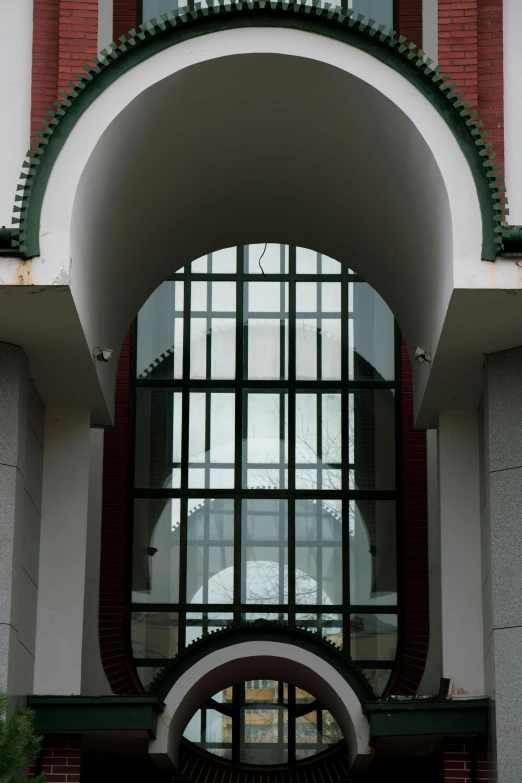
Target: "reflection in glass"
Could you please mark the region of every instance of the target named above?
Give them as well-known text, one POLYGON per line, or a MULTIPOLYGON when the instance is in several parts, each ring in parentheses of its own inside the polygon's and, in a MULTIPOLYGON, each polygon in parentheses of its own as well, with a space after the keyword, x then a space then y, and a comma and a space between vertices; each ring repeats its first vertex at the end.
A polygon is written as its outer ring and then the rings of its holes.
MULTIPOLYGON (((397 414, 394 319, 383 300, 342 263, 311 250, 270 243, 218 250, 187 265, 153 294, 138 317, 136 346, 135 489, 133 573, 134 652, 146 678, 158 658, 220 628, 242 621, 290 622, 352 652, 370 673, 375 688, 383 690, 391 670, 397 637, 397 614, 395 429, 397 414)), ((194 717, 189 729, 207 749, 229 758, 274 763, 295 752, 303 759, 327 747, 336 735, 333 719, 313 698, 293 686, 272 682, 271 688, 237 684, 220 693, 194 717), (292 712, 294 703, 311 710, 292 712), (235 744, 230 737, 235 719, 235 744)))
POLYGON ((135 658, 162 659, 172 659, 177 655, 179 642, 179 613, 165 612, 154 612, 144 611, 131 613, 131 639, 133 654, 135 658))
POLYGON ((328 394, 296 393, 295 445, 296 485, 298 489, 341 490, 342 444, 341 411, 341 394, 334 392, 328 394))
POLYGON ((297 604, 342 604, 342 523, 340 517, 335 518, 321 501, 295 500, 295 534, 296 546, 295 561, 296 565, 295 598, 297 604))
MULTIPOLYGON (((186 628, 185 632, 186 636, 185 643, 187 646, 198 639, 209 634, 217 630, 221 630, 233 624, 233 614, 226 612, 208 612, 187 612, 186 617, 186 628)), ((215 577, 210 579, 209 593, 212 593, 213 588, 212 581, 215 577)), ((222 574, 217 575, 218 581, 222 578, 222 574)), ((198 599, 193 601, 193 603, 199 603, 198 599)), ((198 598, 197 592, 195 597, 198 598)))
POLYGON ((394 661, 397 645, 397 614, 350 614, 350 654, 354 660, 394 661))
POLYGON ((269 243, 267 244, 256 244, 245 246, 244 250, 245 256, 245 272, 252 274, 284 274, 288 273, 288 246, 269 243))
POLYGON ((182 377, 183 367, 183 327, 184 283, 180 281, 166 281, 150 296, 138 315, 138 338, 136 348, 136 377, 143 379, 178 379, 182 377))
POLYGON ((242 425, 247 437, 243 445, 244 460, 243 485, 249 487, 282 488, 286 486, 287 480, 286 472, 287 466, 287 393, 268 393, 249 392, 245 394, 244 415, 247 424, 242 425))
POLYGON ((134 505, 133 559, 132 580, 132 601, 136 603, 177 603, 179 599, 179 556, 180 534, 180 499, 135 499, 134 505))
POLYGON ((255 604, 282 604, 288 601, 287 561, 288 554, 287 515, 287 501, 274 499, 247 499, 242 501, 242 576, 241 597, 242 603, 255 604))
POLYGON ((233 591, 234 521, 234 511, 233 500, 219 498, 207 503, 203 502, 193 510, 188 519, 187 530, 187 599, 188 603, 209 604, 233 603, 233 591))
POLYGON ((235 403, 235 393, 191 392, 190 397, 189 453, 189 487, 198 488, 215 488, 234 487, 234 461, 235 403))
POLYGON ((168 489, 180 487, 182 400, 181 392, 173 392, 169 389, 140 387, 136 392, 135 466, 135 483, 136 487, 168 489))
POLYGON ((357 501, 350 500, 349 505, 350 556, 350 600, 352 604, 363 605, 394 605, 397 601, 396 532, 396 510, 394 501, 361 500, 357 501))

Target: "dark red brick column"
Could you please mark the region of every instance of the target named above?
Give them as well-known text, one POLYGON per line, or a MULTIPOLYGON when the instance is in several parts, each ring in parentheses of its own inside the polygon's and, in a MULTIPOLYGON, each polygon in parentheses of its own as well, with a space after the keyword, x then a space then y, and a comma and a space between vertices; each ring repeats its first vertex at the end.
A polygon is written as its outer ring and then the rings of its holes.
POLYGON ((130 530, 131 510, 130 505, 132 412, 131 408, 132 336, 130 330, 122 347, 118 366, 115 401, 115 429, 106 432, 104 448, 100 590, 99 625, 100 648, 103 665, 109 682, 115 693, 125 695, 142 691, 128 646, 127 607, 131 589, 127 564, 130 530))
POLYGON ((422 0, 398 0, 397 15, 397 28, 399 33, 420 46, 422 46, 422 0))
POLYGON ((469 100, 478 110, 479 117, 493 142, 501 173, 504 169, 503 36, 503 0, 469 0, 458 2, 454 0, 439 0, 439 65, 465 93, 465 100, 469 100))
POLYGON ((43 771, 47 783, 81 783, 81 758, 82 736, 75 734, 46 734, 43 739, 40 759, 29 768, 29 775, 30 779, 43 771))
POLYGON ((33 18, 32 77, 31 108, 31 138, 35 137, 43 119, 57 97, 58 93, 59 9, 59 0, 35 0, 33 18))
POLYGON ((494 762, 492 756, 485 752, 474 752, 472 742, 466 738, 447 738, 443 743, 442 749, 443 759, 443 783, 471 783, 475 781, 479 783, 492 783, 496 779, 494 762))
POLYGON ((138 0, 113 0, 113 32, 114 40, 116 40, 122 35, 126 33, 131 29, 136 28, 140 22, 138 15, 138 0))

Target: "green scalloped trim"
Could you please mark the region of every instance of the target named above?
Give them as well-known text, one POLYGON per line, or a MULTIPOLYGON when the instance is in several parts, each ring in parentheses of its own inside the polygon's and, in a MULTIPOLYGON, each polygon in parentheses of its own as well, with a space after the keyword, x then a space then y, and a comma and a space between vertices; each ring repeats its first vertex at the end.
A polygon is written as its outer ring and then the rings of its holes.
POLYGON ((147 689, 147 693, 157 695, 164 701, 176 681, 197 662, 211 653, 219 649, 248 641, 265 640, 273 640, 302 647, 317 648, 317 654, 335 668, 354 690, 361 703, 378 701, 378 698, 364 672, 343 649, 314 632, 299 628, 277 621, 258 620, 253 622, 244 622, 235 624, 223 629, 217 630, 192 642, 187 648, 178 654, 174 660, 154 677, 147 689))
POLYGON ((501 180, 490 141, 484 141, 487 135, 475 111, 469 111, 469 102, 462 103, 464 95, 450 79, 425 54, 393 29, 389 30, 361 14, 315 0, 307 4, 301 0, 210 0, 207 6, 182 7, 129 31, 88 63, 68 86, 68 92, 61 93, 62 101, 55 101, 55 110, 50 110, 23 164, 13 222, 17 226, 19 254, 27 259, 39 254, 39 222, 47 181, 61 146, 80 115, 105 87, 122 73, 160 50, 181 40, 232 27, 257 26, 271 26, 296 27, 343 40, 364 49, 401 73, 419 88, 434 105, 450 126, 466 156, 474 177, 481 206, 483 229, 483 258, 493 260, 503 249, 502 234, 505 217, 508 213, 504 184, 501 180), (473 156, 469 144, 477 146, 473 156), (443 104, 437 96, 445 96, 443 104))

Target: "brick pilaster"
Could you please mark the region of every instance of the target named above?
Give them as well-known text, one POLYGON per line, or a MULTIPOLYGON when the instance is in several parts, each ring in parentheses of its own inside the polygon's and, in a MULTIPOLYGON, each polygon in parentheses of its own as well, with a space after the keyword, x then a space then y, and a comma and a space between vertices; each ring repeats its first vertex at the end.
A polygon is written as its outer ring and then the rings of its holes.
POLYGON ((84 64, 92 59, 97 53, 98 29, 98 0, 60 0, 59 35, 58 92, 63 91, 76 74, 82 71, 84 64))
POLYGON ((398 32, 403 35, 410 41, 422 46, 422 0, 398 0, 397 15, 397 24, 398 32))
POLYGON ((113 0, 113 32, 114 38, 116 41, 121 34, 126 34, 129 30, 137 27, 141 20, 138 17, 138 8, 139 4, 138 0, 113 0))
POLYGON ((44 736, 39 763, 33 766, 30 771, 31 776, 43 771, 47 783, 81 783, 81 752, 82 740, 81 735, 69 734, 48 734, 44 736))

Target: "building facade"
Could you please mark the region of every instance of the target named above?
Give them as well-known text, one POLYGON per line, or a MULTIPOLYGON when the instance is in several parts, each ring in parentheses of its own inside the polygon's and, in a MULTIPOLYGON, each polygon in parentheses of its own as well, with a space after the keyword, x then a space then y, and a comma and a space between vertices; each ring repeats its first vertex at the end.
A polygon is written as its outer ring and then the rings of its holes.
POLYGON ((522 429, 517 405, 522 385, 522 153, 519 142, 521 2, 515 0, 344 0, 340 7, 320 0, 208 0, 184 5, 173 0, 6 0, 0 10, 0 94, 4 111, 0 143, 0 690, 32 706, 43 749, 29 774, 45 772, 50 783, 89 783, 100 780, 278 783, 427 781, 520 783, 522 675, 521 527, 522 429))

